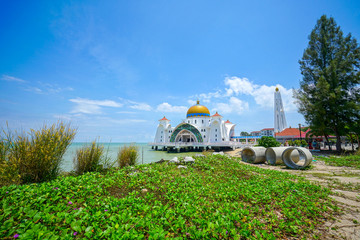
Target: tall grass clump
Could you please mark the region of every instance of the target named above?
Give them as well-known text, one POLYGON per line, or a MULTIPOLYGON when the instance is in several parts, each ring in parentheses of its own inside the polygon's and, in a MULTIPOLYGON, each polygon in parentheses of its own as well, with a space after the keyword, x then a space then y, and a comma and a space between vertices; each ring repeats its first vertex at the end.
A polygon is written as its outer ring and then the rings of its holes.
POLYGON ((76 154, 73 161, 74 163, 75 173, 79 175, 89 172, 101 171, 112 166, 111 160, 106 156, 108 155, 104 155, 104 146, 99 145, 95 139, 90 145, 86 146, 84 146, 76 151, 76 154))
POLYGON ((138 147, 134 146, 124 146, 120 148, 117 156, 117 160, 119 167, 131 166, 136 165, 137 161, 139 157, 138 147))
POLYGON ((11 169, 14 171, 13 175, 19 177, 19 183, 34 183, 52 180, 58 176, 60 172, 60 165, 65 152, 75 137, 76 130, 70 127, 70 124, 66 124, 62 122, 58 122, 57 124, 52 124, 49 128, 46 124, 39 130, 31 129, 30 132, 18 134, 17 132, 10 138, 10 132, 3 131, 3 135, 1 139, 3 143, 8 144, 9 148, 6 150, 4 156, 1 156, 5 169, 11 169))

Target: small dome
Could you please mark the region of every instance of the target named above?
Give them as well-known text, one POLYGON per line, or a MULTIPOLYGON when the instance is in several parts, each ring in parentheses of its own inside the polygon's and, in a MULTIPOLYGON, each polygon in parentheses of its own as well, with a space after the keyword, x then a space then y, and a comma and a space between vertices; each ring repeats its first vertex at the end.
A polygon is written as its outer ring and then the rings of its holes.
POLYGON ((198 100, 196 105, 194 105, 188 109, 187 113, 187 117, 194 117, 205 116, 210 117, 210 112, 206 106, 200 105, 199 100, 198 100))
POLYGON ((278 86, 277 88, 276 86, 275 91, 278 92, 279 90, 278 86))

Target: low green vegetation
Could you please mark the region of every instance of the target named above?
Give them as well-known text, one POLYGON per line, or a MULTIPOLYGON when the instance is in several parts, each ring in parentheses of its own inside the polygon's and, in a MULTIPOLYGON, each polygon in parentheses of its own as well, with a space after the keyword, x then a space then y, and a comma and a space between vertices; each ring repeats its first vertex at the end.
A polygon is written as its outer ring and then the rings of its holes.
POLYGON ((176 164, 160 163, 113 168, 103 173, 93 172, 78 176, 62 176, 52 181, 39 184, 5 186, 0 189, 0 238, 11 238, 15 236, 26 239, 68 239, 72 238, 105 239, 161 239, 165 238, 214 239, 267 239, 306 238, 314 233, 314 229, 329 217, 336 208, 329 198, 330 190, 311 183, 305 179, 283 172, 268 170, 245 164, 239 164, 237 160, 218 155, 197 158, 194 164, 187 165, 187 169, 178 169, 176 164))
POLYGON ((261 146, 266 147, 264 148, 274 147, 278 147, 282 144, 280 142, 276 141, 277 140, 273 137, 269 136, 262 136, 259 140, 258 145, 261 146))
POLYGON ((351 167, 355 168, 360 169, 360 154, 358 153, 356 154, 354 154, 346 156, 336 156, 332 155, 330 156, 316 156, 315 159, 323 161, 327 164, 329 165, 336 166, 340 166, 351 167))
POLYGON ((59 174, 62 157, 74 138, 76 130, 71 128, 69 124, 65 124, 61 121, 56 124, 54 124, 49 127, 45 125, 44 127, 39 130, 32 130, 27 133, 11 133, 10 131, 2 130, 0 134, 0 186, 15 183, 30 183, 47 181, 55 179, 59 174))
POLYGON ((139 154, 138 147, 134 146, 124 146, 119 149, 119 151, 117 157, 118 166, 121 167, 132 166, 136 164, 138 160, 139 156, 139 154))
POLYGON ((76 151, 76 154, 73 161, 74 163, 74 170, 76 174, 80 175, 89 172, 101 171, 106 169, 112 166, 113 164, 109 158, 105 155, 104 146, 98 144, 95 139, 89 146, 84 146, 76 151))

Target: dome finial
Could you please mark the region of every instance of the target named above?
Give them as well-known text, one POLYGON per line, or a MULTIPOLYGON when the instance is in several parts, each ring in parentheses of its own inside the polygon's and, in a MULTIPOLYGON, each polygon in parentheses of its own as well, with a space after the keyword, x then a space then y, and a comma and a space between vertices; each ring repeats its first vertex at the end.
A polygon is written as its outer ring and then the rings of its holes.
POLYGON ((275 91, 278 92, 279 90, 278 86, 277 88, 276 86, 275 91))
POLYGON ((198 106, 200 103, 199 98, 196 103, 197 103, 198 106))

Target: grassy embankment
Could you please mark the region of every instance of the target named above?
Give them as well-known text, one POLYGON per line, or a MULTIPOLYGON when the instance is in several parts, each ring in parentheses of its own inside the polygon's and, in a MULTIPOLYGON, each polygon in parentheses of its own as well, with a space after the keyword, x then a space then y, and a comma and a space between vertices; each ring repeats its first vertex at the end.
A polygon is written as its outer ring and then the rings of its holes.
POLYGON ((118 169, 114 168, 104 173, 89 173, 79 176, 62 176, 50 182, 26 185, 11 185, 0 188, 1 205, 0 210, 0 238, 12 238, 16 236, 27 239, 92 238, 127 238, 142 239, 147 237, 158 238, 181 238, 204 239, 216 238, 221 239, 258 238, 275 239, 291 237, 307 238, 334 208, 329 198, 329 190, 320 186, 311 184, 307 180, 287 173, 262 169, 250 165, 240 164, 234 159, 217 155, 204 158, 197 158, 196 163, 185 169, 179 169, 174 165, 166 163, 143 165, 118 169))
POLYGON ((332 155, 327 157, 325 156, 316 156, 315 159, 323 161, 328 165, 334 166, 338 166, 342 167, 342 166, 355 168, 360 169, 360 152, 358 152, 358 153, 350 155, 344 156, 338 156, 332 155))

